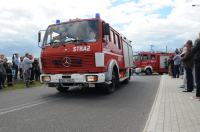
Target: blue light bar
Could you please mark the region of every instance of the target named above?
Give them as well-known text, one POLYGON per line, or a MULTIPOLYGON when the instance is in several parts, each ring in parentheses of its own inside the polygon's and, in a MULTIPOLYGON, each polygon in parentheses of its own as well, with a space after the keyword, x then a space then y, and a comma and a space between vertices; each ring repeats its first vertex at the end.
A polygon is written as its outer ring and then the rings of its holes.
POLYGON ((56 20, 56 24, 60 24, 60 20, 56 20))
POLYGON ((95 16, 95 18, 100 18, 100 14, 98 13, 96 13, 95 16))

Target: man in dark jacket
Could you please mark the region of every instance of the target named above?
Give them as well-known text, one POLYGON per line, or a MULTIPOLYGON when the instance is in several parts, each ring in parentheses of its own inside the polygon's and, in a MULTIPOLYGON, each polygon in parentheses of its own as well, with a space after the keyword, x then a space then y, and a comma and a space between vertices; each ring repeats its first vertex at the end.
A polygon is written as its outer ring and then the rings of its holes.
POLYGON ((193 86, 194 82, 193 84, 194 81, 192 72, 193 68, 193 56, 191 55, 192 49, 192 41, 190 40, 189 39, 186 43, 187 48, 187 52, 185 54, 182 59, 186 72, 187 88, 187 90, 182 92, 192 92, 193 90, 193 86))
POLYGON ((196 86, 197 88, 196 93, 196 97, 194 97, 200 100, 200 39, 196 39, 195 41, 194 48, 192 49, 190 54, 188 54, 189 58, 192 58, 190 57, 194 58, 195 68, 195 72, 196 86))
POLYGON ((6 75, 6 71, 4 67, 4 61, 5 63, 4 56, 3 54, 0 54, 0 89, 2 89, 4 84, 3 80, 4 82, 4 75, 6 75))

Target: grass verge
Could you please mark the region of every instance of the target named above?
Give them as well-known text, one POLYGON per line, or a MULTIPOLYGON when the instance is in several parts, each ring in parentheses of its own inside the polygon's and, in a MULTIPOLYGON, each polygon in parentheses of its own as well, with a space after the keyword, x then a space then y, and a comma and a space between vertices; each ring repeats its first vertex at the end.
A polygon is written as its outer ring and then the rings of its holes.
MULTIPOLYGON (((8 90, 13 90, 22 89, 26 88, 26 87, 23 81, 20 81, 16 82, 12 85, 14 86, 8 86, 5 88, 2 89, 7 91, 8 90)), ((33 82, 32 85, 31 83, 29 88, 35 87, 39 87, 43 85, 44 84, 42 84, 38 81, 33 82)))

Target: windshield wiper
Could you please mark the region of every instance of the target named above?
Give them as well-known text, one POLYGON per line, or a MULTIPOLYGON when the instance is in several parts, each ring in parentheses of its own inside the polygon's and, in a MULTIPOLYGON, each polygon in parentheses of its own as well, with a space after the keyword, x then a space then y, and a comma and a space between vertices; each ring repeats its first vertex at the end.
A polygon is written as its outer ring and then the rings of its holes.
POLYGON ((49 43, 47 43, 51 46, 56 47, 60 45, 64 45, 69 43, 74 42, 77 44, 81 44, 82 43, 86 44, 88 43, 84 40, 77 39, 71 38, 70 39, 72 40, 62 41, 53 41, 49 43))
POLYGON ((75 44, 81 44, 82 43, 86 44, 88 43, 84 40, 79 39, 76 39, 72 41, 77 43, 75 44))
POLYGON ((61 42, 57 41, 53 41, 49 43, 48 44, 48 45, 54 47, 59 47, 57 46, 62 45, 66 42, 63 42, 59 41, 61 42))

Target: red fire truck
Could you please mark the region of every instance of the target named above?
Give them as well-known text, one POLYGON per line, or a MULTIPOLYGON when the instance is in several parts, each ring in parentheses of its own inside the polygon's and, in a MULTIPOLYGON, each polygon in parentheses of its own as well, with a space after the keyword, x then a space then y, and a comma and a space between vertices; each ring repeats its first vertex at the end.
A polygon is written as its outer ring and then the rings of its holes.
POLYGON ((128 83, 132 74, 133 60, 133 55, 131 43, 128 39, 118 32, 112 28, 109 24, 102 20, 98 14, 97 14, 95 18, 87 19, 78 19, 70 20, 66 22, 57 21, 57 23, 49 26, 45 31, 43 40, 41 40, 42 30, 38 32, 38 45, 42 48, 40 57, 40 61, 41 69, 42 73, 40 77, 42 83, 48 84, 51 87, 56 87, 59 92, 65 92, 71 87, 98 87, 104 89, 108 93, 114 92, 118 83, 124 81, 128 83))
POLYGON ((156 72, 160 74, 165 73, 169 72, 168 71, 168 70, 167 66, 169 57, 175 55, 172 53, 162 53, 146 52, 140 52, 136 55, 134 55, 134 61, 135 69, 135 73, 139 73, 143 72, 147 74, 148 75, 153 74, 151 73, 156 72))

